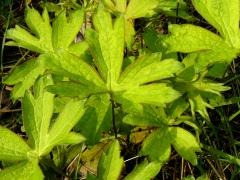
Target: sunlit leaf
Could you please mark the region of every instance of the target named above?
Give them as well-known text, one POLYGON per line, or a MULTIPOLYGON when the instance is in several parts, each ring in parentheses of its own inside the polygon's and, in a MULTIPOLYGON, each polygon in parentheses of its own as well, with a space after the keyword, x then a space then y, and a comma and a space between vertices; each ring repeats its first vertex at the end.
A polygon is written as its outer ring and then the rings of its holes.
POLYGON ((80 131, 87 139, 87 143, 91 145, 93 145, 98 141, 100 140, 102 132, 109 130, 112 126, 112 114, 111 112, 112 110, 110 98, 108 94, 104 94, 100 95, 97 95, 91 96, 88 100, 85 105, 86 109, 85 113, 76 126, 76 129, 80 131))
POLYGON ((66 12, 64 11, 58 15, 56 19, 54 20, 52 29, 53 46, 56 48, 62 48, 67 49, 69 46, 71 44, 78 33, 82 25, 84 17, 84 11, 82 10, 77 10, 70 14, 70 15, 67 19, 66 14, 66 12))
POLYGON ((39 80, 35 86, 35 98, 31 93, 27 92, 25 95, 23 101, 23 118, 24 126, 28 135, 30 144, 32 148, 38 151, 41 151, 46 146, 48 137, 48 130, 50 125, 52 113, 53 113, 53 102, 54 95, 44 90, 44 87, 53 83, 53 82, 50 76, 45 76, 39 80))
POLYGON ((0 126, 0 160, 22 160, 27 159, 30 157, 31 153, 30 154, 31 149, 30 148, 24 140, 11 131, 6 128, 0 126))
POLYGON ((170 128, 170 132, 169 130, 172 140, 173 140, 172 143, 176 151, 185 159, 189 161, 194 165, 197 165, 197 157, 195 153, 196 152, 200 152, 201 150, 199 145, 195 137, 189 132, 183 129, 183 128, 176 127, 174 128, 170 128))
POLYGON ((173 77, 175 73, 179 71, 183 68, 182 64, 177 61, 172 59, 160 60, 161 59, 161 55, 156 53, 157 54, 153 54, 139 57, 135 62, 128 66, 122 74, 120 79, 119 82, 123 84, 132 84, 139 85, 150 82, 158 80, 165 79, 171 77, 173 77))
POLYGON ((193 4, 196 9, 209 23, 213 25, 224 38, 229 45, 235 48, 239 48, 240 44, 239 33, 239 29, 240 5, 238 0, 225 1, 223 0, 214 1, 210 0, 192 0, 193 4))
POLYGON ((153 162, 147 163, 149 162, 145 161, 136 166, 134 170, 123 179, 126 180, 140 180, 138 179, 145 180, 149 180, 155 177, 159 172, 161 168, 162 164, 158 162, 153 162))
POLYGON ((108 76, 105 71, 103 75, 102 73, 103 78, 107 80, 110 84, 109 85, 110 87, 112 82, 116 82, 120 74, 123 59, 124 37, 124 18, 121 16, 117 18, 116 18, 115 22, 112 22, 112 19, 110 14, 106 12, 103 8, 99 7, 97 13, 94 17, 93 21, 98 34, 97 34, 99 42, 99 47, 96 48, 101 48, 101 52, 103 59, 103 61, 99 61, 98 57, 96 60, 96 63, 98 67, 106 66, 108 70, 108 76), (108 45, 111 44, 111 46, 108 45))
POLYGON ((121 102, 123 98, 131 101, 135 103, 142 103, 159 105, 163 105, 166 103, 168 103, 178 98, 181 94, 177 91, 176 91, 166 84, 160 83, 156 84, 152 84, 141 86, 134 87, 122 93, 116 95, 117 101, 121 102))
POLYGON ((165 127, 155 131, 149 135, 143 143, 142 145, 141 154, 144 155, 148 155, 151 160, 154 161, 164 162, 168 160, 170 156, 171 152, 171 142, 172 140, 170 135, 169 137, 169 131, 168 127, 165 127))
POLYGON ((118 141, 116 140, 114 141, 113 141, 106 153, 103 153, 100 160, 98 167, 98 176, 97 174, 98 179, 111 180, 117 180, 120 174, 122 167, 123 163, 123 159, 120 156, 120 146, 118 141))
POLYGON ((83 114, 85 110, 84 107, 84 101, 75 99, 68 102, 60 114, 56 121, 51 128, 49 132, 49 146, 52 145, 56 145, 63 142, 63 139, 65 139, 69 132, 79 120, 83 114))
POLYGON ((43 180, 44 178, 44 176, 39 166, 38 167, 38 162, 35 160, 31 161, 25 161, 9 167, 5 169, 0 171, 0 179, 7 180, 7 179, 18 180, 43 180))

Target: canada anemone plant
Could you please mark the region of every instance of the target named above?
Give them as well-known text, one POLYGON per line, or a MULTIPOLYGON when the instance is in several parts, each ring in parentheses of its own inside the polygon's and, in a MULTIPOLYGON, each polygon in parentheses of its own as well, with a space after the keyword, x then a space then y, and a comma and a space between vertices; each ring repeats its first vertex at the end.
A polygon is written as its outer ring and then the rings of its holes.
MULTIPOLYGON (((141 50, 138 56, 127 56, 126 50, 132 47, 135 31, 133 24, 135 18, 150 17, 160 11, 170 13, 175 0, 170 2, 153 0, 147 1, 132 0, 128 1, 105 0, 100 2, 92 17, 92 28, 87 28, 84 33, 84 40, 78 42, 74 41, 82 26, 84 19, 85 9, 79 9, 69 12, 63 11, 51 22, 46 8, 41 15, 34 8, 26 7, 25 21, 30 31, 18 26, 7 31, 7 38, 12 40, 5 45, 22 47, 39 54, 36 58, 29 60, 13 69, 5 79, 5 84, 14 85, 11 96, 14 101, 21 100, 23 109, 23 123, 28 139, 27 143, 21 138, 6 128, 0 127, 0 159, 4 161, 15 161, 14 165, 4 168, 0 173, 0 179, 43 179, 44 176, 39 165, 43 157, 51 152, 54 146, 62 144, 75 144, 84 143, 89 149, 107 137, 110 141, 108 150, 102 154, 98 164, 97 175, 88 174, 87 179, 106 179, 113 180, 122 177, 121 172, 124 162, 120 154, 122 140, 131 134, 133 128, 141 127, 149 130, 141 145, 139 155, 146 158, 131 171, 124 179, 150 179, 158 174, 162 165, 170 158, 172 146, 178 154, 193 165, 198 165, 197 152, 201 152, 201 146, 199 140, 191 133, 180 125, 187 124, 199 133, 195 120, 195 111, 201 114, 203 118, 210 120, 206 108, 213 108, 217 100, 222 98, 221 93, 229 89, 222 84, 214 82, 206 77, 220 75, 214 66, 217 62, 226 65, 238 54, 239 44, 235 39, 239 37, 239 1, 214 1, 218 8, 215 8, 213 1, 203 0, 193 0, 193 4, 197 11, 219 31, 222 37, 200 27, 189 25, 170 25, 168 35, 159 35, 155 36, 156 46, 149 45, 147 50, 141 50), (189 53, 181 62, 176 59, 176 52, 189 53), (229 16, 228 12, 234 12, 234 20, 226 27, 226 22, 229 16), (59 113, 58 118, 51 120, 52 113, 59 113), (62 107, 56 109, 58 102, 67 103, 62 107)), ((146 43, 151 42, 151 37, 147 32, 144 36, 146 43)))

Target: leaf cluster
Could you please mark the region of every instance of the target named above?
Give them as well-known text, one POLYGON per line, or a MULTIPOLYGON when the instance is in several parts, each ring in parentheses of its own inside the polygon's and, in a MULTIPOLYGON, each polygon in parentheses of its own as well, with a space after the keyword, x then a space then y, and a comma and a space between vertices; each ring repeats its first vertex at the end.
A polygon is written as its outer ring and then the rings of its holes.
MULTIPOLYGON (((192 0, 195 9, 220 33, 217 34, 198 26, 187 24, 180 25, 170 24, 168 35, 160 35, 154 32, 144 32, 144 39, 147 49, 139 49, 139 56, 129 56, 126 52, 132 49, 136 32, 134 26, 134 19, 151 17, 160 12, 173 16, 176 1, 154 0, 148 1, 140 0, 102 0, 92 14, 92 27, 84 30, 84 40, 76 41, 76 37, 83 25, 87 10, 83 8, 72 11, 61 11, 51 23, 47 9, 44 9, 42 14, 30 7, 26 8, 25 19, 28 29, 18 26, 7 31, 8 45, 22 47, 39 54, 36 58, 31 59, 15 68, 5 80, 6 85, 15 85, 11 94, 14 101, 22 98, 23 122, 28 138, 27 143, 6 128, 0 128, 2 135, 0 139, 0 159, 19 161, 19 163, 0 172, 0 178, 17 177, 21 179, 43 179, 43 175, 38 165, 41 158, 49 153, 56 146, 63 144, 77 144, 86 140, 87 147, 92 147, 103 138, 103 131, 106 138, 111 139, 113 134, 118 138, 124 138, 127 134, 131 134, 131 130, 120 131, 116 124, 130 129, 134 126, 149 129, 149 133, 141 143, 140 155, 149 157, 138 165, 125 179, 150 179, 158 174, 162 165, 170 158, 172 146, 178 154, 193 165, 197 165, 197 152, 201 152, 201 146, 197 137, 183 128, 182 124, 186 124, 199 133, 195 118, 197 112, 205 119, 210 120, 208 115, 207 108, 215 108, 213 102, 222 97, 221 93, 230 89, 223 84, 213 81, 211 77, 220 77, 224 74, 218 67, 226 69, 228 64, 238 55, 240 47, 239 40, 239 0, 227 1, 192 0), (52 118, 56 100, 64 101, 67 96, 67 104, 59 109, 60 113, 56 119, 52 118), (182 60, 177 59, 178 52, 186 54, 182 60)), ((103 153, 100 159, 96 176, 89 174, 87 179, 116 179, 120 177, 124 159, 120 155, 120 144, 118 140, 113 140, 107 151, 103 153)), ((183 9, 187 7, 184 2, 180 1, 180 17, 187 19, 188 15, 183 9)))

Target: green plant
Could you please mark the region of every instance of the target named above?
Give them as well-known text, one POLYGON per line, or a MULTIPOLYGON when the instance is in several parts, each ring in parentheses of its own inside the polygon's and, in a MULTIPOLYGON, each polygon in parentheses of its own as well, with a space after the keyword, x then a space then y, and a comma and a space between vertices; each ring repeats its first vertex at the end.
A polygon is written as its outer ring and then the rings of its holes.
POLYGON ((36 83, 34 87, 34 96, 29 91, 25 93, 23 100, 23 122, 28 137, 28 141, 27 143, 21 138, 9 130, 3 127, 0 127, 1 140, 0 141, 0 159, 6 161, 17 161, 14 165, 7 167, 0 172, 0 179, 43 179, 43 175, 38 164, 42 156, 47 155, 51 151, 53 147, 62 144, 76 144, 86 140, 83 136, 77 133, 71 132, 71 130, 84 113, 84 102, 76 99, 71 101, 67 104, 54 122, 51 122, 54 104, 54 95, 46 91, 44 88, 53 83, 51 76, 42 76, 36 83))
MULTIPOLYGON (((219 35, 212 32, 199 26, 192 25, 188 24, 178 25, 170 25, 169 28, 170 35, 167 36, 163 41, 168 47, 168 52, 178 52, 195 54, 198 55, 194 58, 196 63, 195 68, 198 72, 207 66, 212 65, 217 62, 225 63, 229 64, 238 55, 240 46, 239 41, 239 1, 235 0, 227 2, 222 0, 218 1, 198 0, 192 0, 193 4, 196 9, 202 16, 206 20, 216 29, 219 35)), ((218 75, 222 71, 216 72, 218 75)))
MULTIPOLYGON (((20 160, 27 164, 21 167, 35 168, 34 174, 29 174, 29 179, 35 177, 44 178, 38 166, 40 158, 49 153, 53 147, 62 144, 77 144, 86 139, 85 143, 89 149, 104 139, 114 139, 107 151, 103 153, 99 161, 97 175, 88 174, 88 179, 115 179, 122 178, 121 170, 123 166, 123 159, 120 155, 120 147, 129 136, 134 136, 133 127, 142 128, 148 131, 140 141, 141 145, 140 156, 144 158, 125 179, 150 179, 158 174, 163 164, 170 158, 172 146, 180 156, 194 165, 198 164, 197 153, 201 153, 201 145, 199 141, 199 136, 194 136, 191 132, 185 129, 185 125, 190 126, 199 135, 200 131, 195 119, 197 111, 205 119, 210 120, 208 115, 207 108, 213 108, 219 100, 223 100, 222 92, 230 89, 222 84, 211 80, 209 76, 219 77, 221 73, 216 62, 225 67, 225 62, 230 63, 238 54, 239 42, 233 40, 238 37, 239 1, 228 2, 218 1, 219 9, 223 9, 222 13, 206 0, 193 0, 194 7, 220 32, 222 37, 202 28, 191 25, 169 25, 169 35, 145 34, 147 49, 138 49, 138 56, 130 56, 125 50, 131 49, 135 34, 134 19, 153 16, 158 10, 173 15, 173 10, 178 1, 160 1, 152 0, 148 2, 132 0, 128 1, 102 0, 92 14, 92 28, 87 28, 84 35, 85 40, 75 43, 74 40, 83 24, 84 16, 84 9, 80 10, 68 11, 68 18, 65 11, 61 12, 53 21, 51 26, 47 10, 44 9, 42 16, 33 8, 26 7, 25 20, 29 28, 30 32, 18 26, 7 31, 7 37, 14 41, 8 41, 7 45, 23 47, 39 54, 37 58, 31 59, 14 69, 5 80, 6 84, 15 86, 11 94, 14 101, 23 97, 23 118, 24 126, 28 136, 28 145, 6 129, 1 127, 3 134, 11 134, 8 141, 19 141, 22 151, 19 156, 7 156, 3 150, 3 160, 20 160), (56 107, 60 113, 57 121, 52 123, 50 121, 54 105, 54 94, 60 103, 68 102, 65 108, 56 107), (225 26, 231 9, 233 10, 235 20, 227 27, 225 26), (177 52, 189 53, 180 62, 176 58, 177 52), (214 19, 210 13, 216 14, 223 19, 214 19), (156 40, 156 47, 151 45, 152 38, 156 40), (33 86, 34 96, 29 92, 33 86), (219 24, 215 21, 224 22, 219 24)), ((13 173, 12 168, 0 171, 0 177, 13 173)), ((184 8, 184 1, 179 1, 184 8)), ((16 147, 12 145, 11 150, 16 147)))
POLYGON ((7 45, 10 45, 23 47, 41 54, 36 59, 32 59, 23 64, 14 70, 11 75, 5 81, 5 83, 14 85, 16 84, 12 92, 12 98, 15 100, 20 97, 23 97, 25 91, 31 87, 39 76, 44 74, 47 68, 47 64, 51 63, 47 57, 47 55, 57 53, 59 49, 64 49, 77 56, 81 56, 84 51, 87 47, 86 43, 80 42, 72 45, 72 42, 76 36, 82 24, 84 15, 83 11, 78 10, 71 14, 69 18, 67 19, 64 11, 56 18, 51 28, 48 13, 45 8, 42 16, 35 10, 27 7, 25 15, 25 20, 27 24, 31 31, 35 36, 30 33, 24 29, 18 26, 16 28, 8 30, 6 37, 15 40, 7 42, 7 45))

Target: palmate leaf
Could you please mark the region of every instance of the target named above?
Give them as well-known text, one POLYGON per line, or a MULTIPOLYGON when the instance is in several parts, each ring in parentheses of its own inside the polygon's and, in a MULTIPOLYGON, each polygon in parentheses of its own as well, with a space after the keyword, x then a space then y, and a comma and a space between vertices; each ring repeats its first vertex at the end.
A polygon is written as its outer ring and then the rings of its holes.
POLYGON ((102 78, 108 83, 108 86, 111 90, 111 84, 116 82, 120 74, 122 65, 123 58, 124 38, 124 20, 122 16, 117 18, 113 24, 112 20, 111 15, 105 11, 103 7, 99 7, 97 13, 93 18, 95 29, 96 27, 97 32, 91 30, 86 32, 86 39, 89 44, 91 51, 92 51, 96 61, 96 65, 102 78), (108 45, 111 44, 111 46, 108 45))
POLYGON ((193 0, 193 5, 202 16, 212 25, 219 31, 221 37, 213 34, 209 31, 197 26, 189 25, 171 25, 169 29, 171 34, 167 36, 163 42, 166 43, 170 50, 171 51, 175 51, 189 53, 197 52, 199 53, 196 66, 201 69, 209 64, 220 61, 230 63, 237 55, 239 47, 239 6, 239 1, 237 0, 226 2, 222 0, 218 1, 214 0, 193 0))
POLYGON ((88 144, 93 144, 98 141, 101 133, 109 128, 110 120, 106 127, 101 127, 109 117, 110 99, 130 109, 128 103, 138 107, 142 103, 160 105, 164 105, 178 98, 181 94, 172 88, 170 84, 166 83, 159 83, 158 81, 174 77, 177 72, 181 71, 183 67, 181 63, 173 59, 161 60, 161 54, 159 53, 142 55, 122 72, 122 68, 124 47, 124 20, 122 15, 118 16, 113 20, 110 14, 100 4, 93 19, 95 30, 91 29, 87 30, 85 35, 91 52, 94 59, 93 62, 97 69, 96 73, 95 68, 91 66, 77 57, 63 50, 53 57, 51 63, 45 63, 54 73, 61 74, 69 78, 69 81, 60 82, 48 87, 49 92, 66 96, 77 96, 83 98, 89 97, 86 103, 87 110, 80 123, 81 131, 88 139, 88 144))
POLYGON ((25 20, 31 32, 31 33, 24 29, 18 26, 7 31, 7 38, 14 40, 6 43, 6 45, 17 46, 22 47, 41 54, 36 60, 30 60, 31 62, 27 62, 15 68, 11 74, 7 78, 5 82, 6 84, 13 85, 17 84, 14 88, 12 92, 12 96, 15 100, 20 97, 23 97, 25 91, 31 87, 34 83, 37 78, 45 72, 47 68, 51 67, 51 64, 53 64, 52 59, 58 50, 59 48, 69 52, 73 54, 78 57, 82 57, 88 47, 87 43, 81 42, 74 44, 72 43, 77 34, 78 33, 83 21, 84 15, 82 10, 77 10, 70 14, 70 15, 67 19, 64 11, 54 20, 52 28, 51 28, 48 12, 44 9, 42 16, 35 9, 27 7, 25 13, 25 20), (52 56, 48 56, 49 53, 52 56), (34 61, 40 61, 38 62, 33 62, 34 61), (13 81, 11 80, 16 79, 13 81))
POLYGON ((181 79, 177 79, 175 83, 176 87, 176 89, 186 95, 191 107, 192 114, 195 118, 195 112, 197 112, 204 118, 209 120, 208 111, 207 113, 207 108, 214 108, 208 103, 216 99, 216 96, 222 97, 221 93, 230 89, 229 87, 225 86, 221 83, 217 83, 209 80, 203 77, 195 81, 185 81, 181 79))
POLYGON ((212 0, 192 0, 193 4, 197 11, 211 24, 215 27, 228 44, 235 48, 239 48, 240 44, 239 31, 239 17, 240 13, 239 8, 240 10, 239 1, 237 0, 228 1, 220 0, 216 1, 212 0))
MULTIPOLYGON (((176 151, 185 159, 189 161, 194 165, 198 164, 197 163, 197 157, 195 153, 201 151, 200 146, 197 141, 195 137, 190 133, 182 128, 174 126, 169 126, 172 124, 172 120, 173 116, 171 114, 167 115, 163 110, 156 108, 151 108, 155 110, 155 113, 149 111, 150 107, 146 106, 144 111, 140 112, 133 113, 125 116, 123 121, 128 124, 136 126, 142 126, 157 127, 150 135, 149 134, 142 144, 142 147, 140 153, 142 155, 148 155, 151 161, 157 161, 162 163, 168 160, 170 156, 171 152, 171 146, 173 146, 176 151)), ((174 109, 179 109, 175 103, 175 107, 169 108, 168 113, 174 112, 174 109)), ((179 112, 183 112, 183 110, 176 110, 179 112)), ((187 107, 183 104, 186 108, 187 107)))
POLYGON ((117 17, 114 23, 110 14, 101 6, 99 6, 97 13, 94 17, 94 24, 96 31, 89 29, 86 33, 86 39, 89 44, 92 53, 98 70, 105 82, 109 93, 112 92, 114 99, 121 104, 124 101, 131 101, 135 103, 162 104, 160 105, 170 102, 181 95, 166 84, 162 84, 160 83, 143 85, 150 82, 173 77, 176 72, 180 71, 184 67, 178 62, 171 59, 165 60, 161 60, 161 56, 159 53, 148 55, 148 54, 140 56, 135 62, 127 67, 124 72, 121 72, 123 58, 124 36, 124 28, 122 16, 117 17), (111 46, 108 46, 110 42, 111 46))
POLYGON ((42 53, 46 52, 53 51, 52 40, 52 31, 49 19, 48 13, 45 8, 41 17, 40 13, 34 9, 28 8, 26 8, 25 15, 25 21, 30 29, 34 34, 36 36, 34 36, 24 29, 18 26, 17 26, 13 29, 9 29, 7 32, 7 38, 9 38, 13 40, 14 41, 7 42, 7 45, 13 45, 23 47, 35 52, 42 53))
POLYGON ((11 161, 20 161, 19 163, 6 168, 0 171, 0 179, 16 179, 28 180, 32 179, 40 180, 44 178, 40 168, 38 165, 40 157, 50 152, 54 146, 62 144, 78 144, 86 139, 80 134, 75 133, 71 131, 77 122, 85 112, 84 104, 85 102, 81 100, 75 99, 70 100, 65 106, 55 121, 51 123, 52 113, 53 115, 54 99, 54 95, 46 91, 45 87, 53 83, 53 81, 50 75, 45 75, 37 80, 33 90, 33 94, 29 91, 26 92, 23 100, 23 122, 28 138, 29 146, 18 136, 6 128, 0 127, 0 160, 11 161))
POLYGON ((26 131, 29 137, 29 141, 32 148, 36 151, 39 156, 41 156, 49 152, 55 145, 67 143, 69 142, 74 144, 82 142, 85 138, 79 134, 78 135, 70 132, 71 130, 84 113, 84 102, 79 100, 72 100, 67 103, 63 110, 59 115, 56 121, 55 121, 50 130, 49 128, 53 111, 53 107, 54 95, 48 92, 44 88, 50 84, 52 84, 52 80, 50 76, 44 76, 38 80, 35 86, 34 96, 29 92, 26 93, 23 100, 23 120, 26 131))
POLYGON ((7 32, 7 38, 14 40, 7 43, 7 45, 13 45, 20 46, 35 52, 42 53, 54 52, 55 49, 60 48, 68 49, 71 45, 79 30, 82 24, 84 15, 82 10, 77 10, 70 14, 70 16, 66 19, 66 14, 64 10, 54 21, 52 27, 51 27, 49 18, 48 13, 46 9, 44 9, 42 16, 35 9, 27 7, 25 14, 25 20, 32 33, 34 33, 35 37, 27 31, 22 28, 18 26, 13 29, 9 29, 7 32))
POLYGON ((173 52, 194 53, 198 52, 196 60, 197 62, 195 69, 199 72, 202 68, 208 65, 219 61, 229 63, 235 58, 237 54, 237 50, 231 47, 219 36, 203 28, 197 26, 191 25, 185 24, 187 25, 170 25, 169 28, 170 35, 163 40, 167 45, 169 52, 173 52))
POLYGON ((189 161, 194 165, 197 165, 197 157, 195 153, 201 151, 200 147, 195 137, 190 133, 182 128, 178 127, 163 127, 158 130, 155 131, 148 136, 144 142, 143 142, 141 151, 142 155, 147 155, 149 156, 151 160, 155 160, 161 162, 165 162, 170 157, 171 151, 171 144, 174 148, 178 153, 180 155, 185 159, 189 161))

